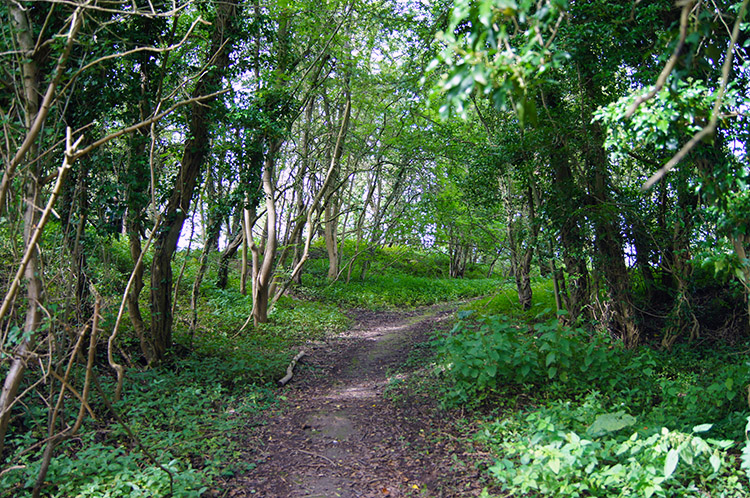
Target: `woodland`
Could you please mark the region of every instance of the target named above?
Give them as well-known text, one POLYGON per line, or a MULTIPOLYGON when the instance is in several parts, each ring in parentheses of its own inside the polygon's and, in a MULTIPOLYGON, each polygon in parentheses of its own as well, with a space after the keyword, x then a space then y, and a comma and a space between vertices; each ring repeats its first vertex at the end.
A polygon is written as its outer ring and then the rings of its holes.
POLYGON ((257 464, 243 460, 227 434, 278 405, 284 393, 276 384, 302 345, 336 335, 348 326, 347 309, 391 310, 462 301, 452 329, 419 346, 423 355, 409 361, 419 374, 394 382, 391 392, 427 392, 446 413, 471 411, 472 427, 463 437, 493 457, 479 468, 486 496, 750 496, 750 340, 750 172, 746 151, 750 130, 750 23, 747 0, 140 0, 3 0, 0 4, 0 103, 2 178, 0 182, 0 380, 0 496, 71 497, 217 496, 220 479, 237 474, 250 475, 257 464))

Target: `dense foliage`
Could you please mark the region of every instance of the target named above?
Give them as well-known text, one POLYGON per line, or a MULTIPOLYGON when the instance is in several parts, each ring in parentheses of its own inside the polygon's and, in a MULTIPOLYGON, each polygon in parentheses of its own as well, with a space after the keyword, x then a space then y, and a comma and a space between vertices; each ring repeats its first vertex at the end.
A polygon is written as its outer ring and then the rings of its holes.
POLYGON ((694 493, 746 493, 746 478, 735 463, 747 415, 747 334, 750 323, 750 246, 747 151, 750 60, 748 1, 463 0, 426 2, 337 0, 126 2, 40 0, 0 3, 0 124, 3 130, 0 190, 0 378, 0 487, 5 494, 38 496, 157 495, 167 492, 196 497, 216 473, 232 471, 234 448, 219 441, 244 415, 258 412, 275 400, 270 388, 298 346, 344 328, 343 307, 412 306, 487 296, 467 306, 453 331, 437 347, 436 384, 445 383, 444 402, 491 410, 506 394, 531 399, 521 411, 487 429, 487 445, 507 454, 489 472, 512 492, 553 495, 676 495, 694 493), (195 449, 197 435, 209 441, 207 450, 195 449), (99 466, 114 454, 118 463, 99 466))

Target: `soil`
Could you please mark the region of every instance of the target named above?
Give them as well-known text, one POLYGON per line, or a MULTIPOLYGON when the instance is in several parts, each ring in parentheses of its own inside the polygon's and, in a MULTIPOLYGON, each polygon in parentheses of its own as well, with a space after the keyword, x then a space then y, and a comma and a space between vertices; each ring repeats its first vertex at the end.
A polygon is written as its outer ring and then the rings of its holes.
POLYGON ((223 483, 228 497, 307 497, 334 498, 479 496, 488 459, 456 432, 458 426, 470 431, 468 424, 454 424, 460 413, 448 413, 437 408, 436 395, 415 390, 393 389, 395 384, 409 381, 409 376, 422 375, 423 362, 406 360, 419 355, 436 330, 447 329, 452 324, 455 305, 441 305, 410 311, 379 312, 358 310, 349 312, 353 324, 345 334, 305 347, 306 355, 299 361, 292 381, 282 390, 286 402, 258 428, 257 421, 248 421, 248 432, 240 436, 246 449, 244 457, 254 468, 223 483))

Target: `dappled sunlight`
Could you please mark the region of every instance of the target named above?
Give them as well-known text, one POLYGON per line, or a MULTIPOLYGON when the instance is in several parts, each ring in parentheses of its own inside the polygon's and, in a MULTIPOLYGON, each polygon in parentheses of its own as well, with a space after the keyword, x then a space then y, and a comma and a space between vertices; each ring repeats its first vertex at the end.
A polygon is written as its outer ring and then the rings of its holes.
POLYGON ((359 400, 376 399, 384 387, 384 382, 381 380, 369 380, 355 383, 343 386, 338 390, 327 394, 324 399, 334 401, 359 400))

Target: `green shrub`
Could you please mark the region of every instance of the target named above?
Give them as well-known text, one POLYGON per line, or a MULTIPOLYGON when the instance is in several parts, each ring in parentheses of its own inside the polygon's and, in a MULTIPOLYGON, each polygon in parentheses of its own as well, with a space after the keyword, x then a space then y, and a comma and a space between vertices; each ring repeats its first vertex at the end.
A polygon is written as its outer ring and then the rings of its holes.
MULTIPOLYGON (((199 498, 206 489, 201 474, 190 466, 175 459, 168 460, 166 454, 162 466, 172 473, 174 481, 171 488, 169 475, 137 453, 127 453, 124 449, 92 442, 88 436, 87 444, 72 457, 65 453, 52 458, 46 480, 47 485, 43 486, 43 495, 52 498, 147 498, 168 495, 171 489, 174 497, 189 498, 199 498)), ((31 496, 31 492, 39 470, 40 460, 27 463, 25 468, 13 470, 0 477, 0 496, 21 498, 31 496)))
POLYGON ((555 320, 531 326, 519 325, 506 316, 481 317, 472 321, 473 313, 466 310, 452 332, 438 340, 438 355, 439 367, 447 379, 445 401, 448 405, 461 404, 477 404, 510 392, 522 392, 534 398, 572 399, 595 388, 611 406, 622 405, 655 425, 664 425, 684 431, 708 421, 715 425, 715 432, 737 441, 742 436, 741 427, 748 413, 744 393, 750 377, 750 363, 727 350, 715 349, 705 351, 682 346, 669 351, 657 351, 646 347, 628 351, 604 333, 593 333, 581 328, 562 327, 555 320))
POLYGON ((612 413, 604 411, 598 394, 591 394, 579 404, 559 402, 487 424, 478 436, 499 457, 488 472, 512 494, 530 494, 535 496, 658 497, 703 496, 747 496, 748 491, 728 450, 735 444, 731 441, 706 438, 701 434, 711 429, 709 424, 694 427, 691 431, 655 430, 622 410, 612 413))
MULTIPOLYGON (((274 402, 273 391, 269 388, 248 383, 235 363, 191 355, 187 358, 174 361, 172 365, 140 372, 132 369, 127 372, 122 401, 115 404, 115 408, 131 429, 163 466, 171 470, 174 476, 174 497, 199 497, 214 477, 220 474, 228 475, 248 464, 239 459, 239 448, 227 436, 246 424, 246 417, 266 409, 274 402)), ((105 497, 118 498, 167 496, 169 489, 169 476, 147 458, 133 442, 123 426, 114 422, 105 427, 90 421, 79 437, 60 446, 52 460, 43 491, 45 497, 105 497)), ((13 456, 8 461, 25 467, 0 475, 0 494, 3 498, 30 496, 40 466, 40 451, 13 456)), ((13 448, 24 449, 45 437, 43 431, 15 435, 16 440, 10 443, 13 448)), ((108 414, 101 400, 95 397, 90 403, 95 412, 108 414)), ((112 392, 112 379, 101 377, 105 391, 112 392)), ((47 411, 41 410, 35 414, 42 428, 47 411)))
POLYGON ((587 388, 600 379, 603 371, 610 368, 607 347, 613 347, 606 337, 600 334, 592 335, 583 329, 560 326, 556 321, 538 324, 531 328, 517 325, 506 316, 489 316, 476 322, 460 321, 443 341, 438 353, 442 364, 450 377, 452 387, 448 394, 449 402, 457 403, 478 402, 501 388, 519 386, 526 388, 547 386, 551 383, 578 384, 587 388))

